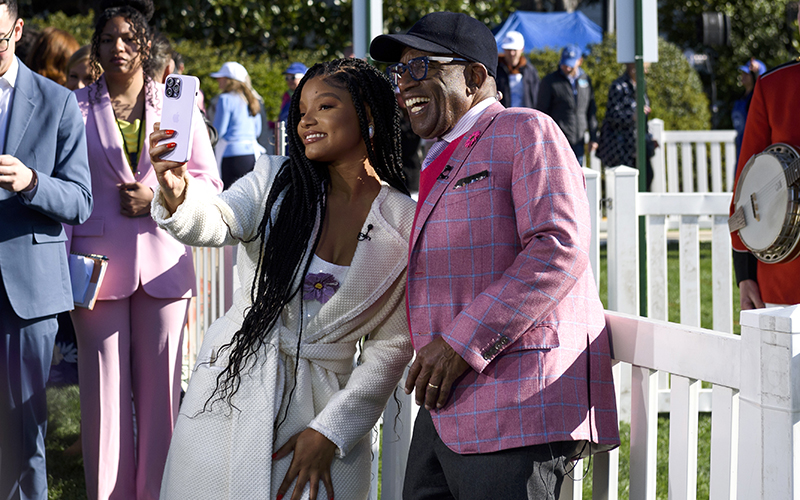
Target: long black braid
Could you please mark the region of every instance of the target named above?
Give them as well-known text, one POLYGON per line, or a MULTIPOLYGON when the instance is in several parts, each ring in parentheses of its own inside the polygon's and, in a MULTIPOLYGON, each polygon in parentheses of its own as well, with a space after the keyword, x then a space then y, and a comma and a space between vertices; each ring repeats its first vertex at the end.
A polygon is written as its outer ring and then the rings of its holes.
MULTIPOLYGON (((370 163, 380 178, 403 193, 408 194, 404 181, 400 145, 400 112, 388 77, 361 59, 346 58, 314 65, 302 79, 292 97, 288 121, 287 159, 281 167, 268 194, 263 215, 255 239, 266 239, 261 247, 251 293, 252 306, 246 312, 241 329, 235 333, 231 341, 220 349, 230 349, 229 363, 218 376, 215 389, 204 406, 204 411, 216 399, 226 401, 231 408, 235 408, 232 399, 241 385, 241 374, 253 363, 284 308, 300 290, 302 285, 296 286, 298 276, 306 276, 322 231, 313 232, 316 222, 322 227, 326 211, 326 201, 330 180, 327 165, 309 160, 297 131, 300 119, 299 104, 304 85, 312 78, 320 77, 329 85, 348 90, 352 97, 370 163), (273 207, 283 194, 276 217, 272 217, 273 207), (375 136, 369 138, 370 110, 375 136)), ((297 354, 299 358, 301 333, 298 337, 297 354)), ((290 405, 294 387, 287 398, 290 405)))
MULTIPOLYGON (((101 6, 101 11, 96 17, 91 43, 90 71, 95 82, 103 72, 99 62, 100 38, 104 28, 109 21, 117 16, 125 19, 131 27, 137 47, 142 71, 144 72, 146 98, 149 105, 154 106, 153 96, 149 90, 150 75, 152 68, 152 61, 150 55, 150 47, 149 42, 152 35, 152 30, 148 23, 154 12, 153 0, 105 0, 101 6)), ((95 86, 89 89, 89 100, 93 105, 98 102, 101 89, 99 81, 95 86)))

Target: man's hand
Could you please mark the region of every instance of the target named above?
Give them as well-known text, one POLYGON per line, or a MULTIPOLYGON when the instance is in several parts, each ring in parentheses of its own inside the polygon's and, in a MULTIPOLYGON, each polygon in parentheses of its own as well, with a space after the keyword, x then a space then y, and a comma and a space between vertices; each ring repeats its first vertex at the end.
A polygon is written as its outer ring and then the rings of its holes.
POLYGON ((590 151, 594 151, 598 149, 599 143, 593 141, 589 143, 589 145, 590 151))
POLYGON ((751 309, 764 308, 765 304, 762 300, 758 284, 755 280, 749 279, 740 281, 739 285, 740 293, 740 306, 741 310, 747 310, 751 309))
POLYGON ((0 155, 0 188, 16 193, 26 190, 32 183, 34 174, 32 170, 26 166, 18 159, 10 155, 0 155))
POLYGON ((153 191, 147 186, 138 182, 126 183, 116 185, 119 189, 120 199, 121 213, 129 217, 138 217, 148 215, 150 208, 150 203, 153 198, 153 191))
POLYGON ((298 478, 290 500, 300 500, 306 483, 309 483, 309 500, 316 500, 319 487, 319 482, 322 481, 329 498, 334 498, 330 469, 335 453, 336 445, 318 431, 308 428, 290 438, 273 456, 273 460, 279 460, 294 452, 290 466, 278 490, 277 498, 280 499, 285 495, 295 478, 298 478))
POLYGON ((469 364, 441 337, 437 337, 431 343, 420 349, 409 371, 405 386, 405 393, 410 394, 415 389, 415 400, 417 405, 423 406, 430 411, 433 407, 442 408, 448 399, 453 382, 470 368, 469 364))

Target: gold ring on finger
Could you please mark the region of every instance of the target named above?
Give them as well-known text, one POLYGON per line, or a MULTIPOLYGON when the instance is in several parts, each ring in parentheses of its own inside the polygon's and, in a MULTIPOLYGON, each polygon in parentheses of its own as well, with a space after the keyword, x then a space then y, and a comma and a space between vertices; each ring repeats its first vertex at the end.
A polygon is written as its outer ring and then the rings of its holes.
POLYGON ((428 383, 427 385, 432 388, 438 390, 439 388, 439 386, 437 385, 433 385, 435 384, 428 383))

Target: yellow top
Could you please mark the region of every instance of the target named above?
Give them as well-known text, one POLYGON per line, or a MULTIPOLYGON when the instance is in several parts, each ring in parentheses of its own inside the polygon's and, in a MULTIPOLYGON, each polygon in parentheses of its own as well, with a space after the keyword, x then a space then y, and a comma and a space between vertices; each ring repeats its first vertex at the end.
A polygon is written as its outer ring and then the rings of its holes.
POLYGON ((141 145, 141 134, 143 131, 142 123, 140 119, 136 119, 131 123, 128 122, 122 119, 117 119, 117 123, 122 136, 125 149, 131 169, 135 170, 138 163, 138 157, 141 145))

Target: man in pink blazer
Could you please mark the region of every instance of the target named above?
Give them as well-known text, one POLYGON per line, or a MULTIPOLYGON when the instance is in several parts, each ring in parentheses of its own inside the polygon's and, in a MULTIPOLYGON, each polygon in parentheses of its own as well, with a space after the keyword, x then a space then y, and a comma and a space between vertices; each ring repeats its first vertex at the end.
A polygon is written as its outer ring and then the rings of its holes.
POLYGON ((406 103, 414 132, 427 139, 438 138, 423 164, 417 213, 410 243, 407 295, 412 338, 417 354, 405 386, 421 407, 415 426, 404 485, 404 499, 557 498, 569 459, 619 445, 609 346, 603 312, 589 264, 590 219, 583 175, 566 138, 551 118, 532 109, 505 108, 497 102, 496 79, 497 49, 493 35, 482 23, 463 14, 440 12, 424 16, 406 35, 381 35, 372 42, 370 52, 375 60, 396 63, 388 69, 406 103))

